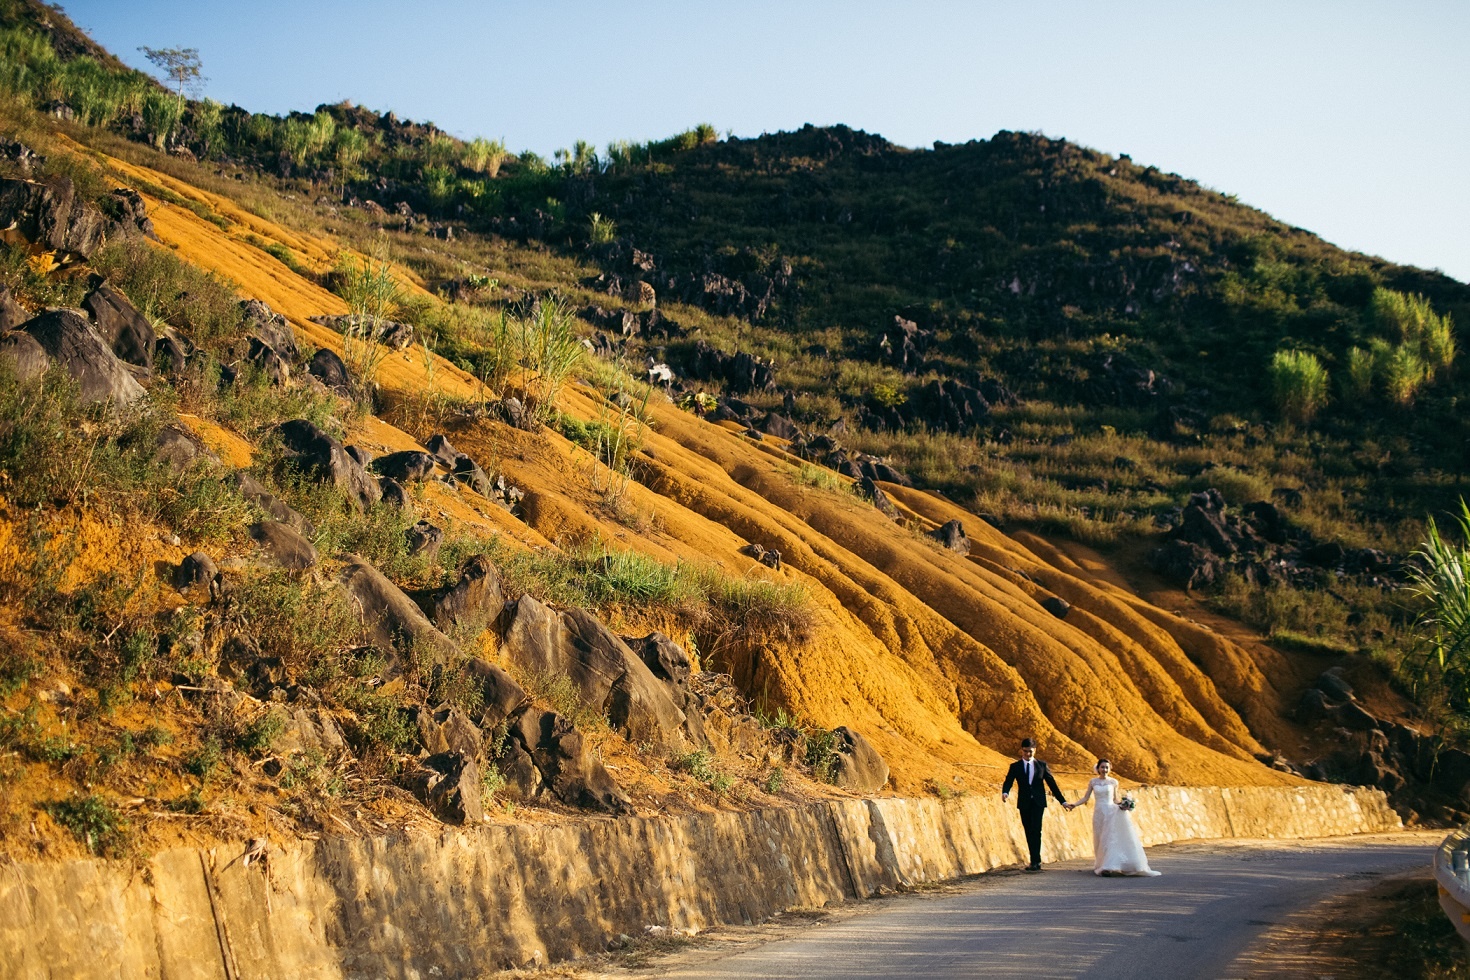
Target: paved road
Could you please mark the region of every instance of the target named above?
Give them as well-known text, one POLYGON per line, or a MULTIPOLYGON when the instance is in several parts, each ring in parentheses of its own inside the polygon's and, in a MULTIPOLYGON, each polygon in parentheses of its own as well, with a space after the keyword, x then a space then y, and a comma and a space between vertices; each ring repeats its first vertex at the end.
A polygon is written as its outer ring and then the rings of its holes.
POLYGON ((1419 833, 1307 842, 1209 842, 1162 847, 1149 851, 1158 878, 1098 878, 1090 873, 1090 861, 1065 862, 1033 876, 1001 871, 973 879, 956 894, 903 896, 879 909, 712 961, 680 964, 658 974, 667 978, 969 978, 973 977, 1224 978, 1245 975, 1241 955, 1281 918, 1341 891, 1370 886, 1378 877, 1426 866, 1441 835, 1419 833))

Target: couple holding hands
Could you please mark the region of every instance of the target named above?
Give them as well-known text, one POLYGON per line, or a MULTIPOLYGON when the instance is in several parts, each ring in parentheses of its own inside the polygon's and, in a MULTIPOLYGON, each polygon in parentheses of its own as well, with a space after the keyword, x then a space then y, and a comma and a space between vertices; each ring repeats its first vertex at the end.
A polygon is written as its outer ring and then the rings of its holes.
POLYGON ((1104 758, 1095 765, 1097 776, 1089 781, 1086 794, 1074 803, 1069 803, 1061 793, 1045 762, 1035 757, 1035 743, 1031 738, 1022 739, 1019 759, 1009 767, 1002 789, 1002 801, 1008 800, 1013 784, 1017 787, 1018 805, 1030 854, 1030 863, 1026 871, 1041 872, 1041 827, 1047 804, 1047 789, 1069 811, 1095 797, 1093 820, 1094 852, 1094 873, 1098 875, 1156 876, 1160 873, 1150 869, 1137 830, 1130 817, 1131 799, 1121 806, 1118 794, 1119 781, 1112 779, 1110 763, 1104 758))

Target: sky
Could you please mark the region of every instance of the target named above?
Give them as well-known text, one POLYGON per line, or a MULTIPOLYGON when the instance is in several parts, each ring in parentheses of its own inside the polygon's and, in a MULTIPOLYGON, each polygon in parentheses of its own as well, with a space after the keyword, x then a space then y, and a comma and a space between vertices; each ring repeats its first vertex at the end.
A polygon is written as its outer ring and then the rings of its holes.
POLYGON ((601 148, 611 141, 660 139, 704 121, 742 138, 813 124, 845 123, 911 147, 988 138, 1000 129, 1038 131, 1192 178, 1341 246, 1470 279, 1470 0, 1270 0, 932 2, 764 0, 671 2, 314 0, 62 0, 68 16, 126 63, 148 70, 138 46, 198 48, 207 80, 201 94, 257 112, 285 113, 345 99, 416 121, 432 121, 455 136, 502 138, 513 151, 531 149, 545 156, 582 138, 601 148))

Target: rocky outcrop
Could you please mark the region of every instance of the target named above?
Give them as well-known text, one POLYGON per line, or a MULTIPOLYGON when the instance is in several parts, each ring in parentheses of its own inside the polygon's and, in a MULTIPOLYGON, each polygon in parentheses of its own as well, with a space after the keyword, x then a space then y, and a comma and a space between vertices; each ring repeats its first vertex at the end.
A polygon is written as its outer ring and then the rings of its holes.
POLYGON ((510 611, 502 646, 506 658, 520 669, 540 676, 568 677, 581 700, 634 741, 663 744, 683 725, 684 716, 641 659, 590 613, 577 609, 559 613, 524 595, 510 611))
POLYGON ((420 482, 432 478, 435 472, 435 458, 426 452, 414 450, 392 452, 373 461, 372 468, 379 474, 404 483, 420 482))
POLYGON ((84 315, 77 310, 55 309, 29 320, 21 329, 39 343, 51 360, 64 369, 77 382, 80 398, 88 403, 109 401, 117 405, 129 405, 144 395, 143 389, 84 315))
POLYGON ((40 342, 24 331, 16 330, 0 334, 0 360, 6 361, 17 381, 29 380, 43 375, 50 366, 50 360, 40 342))
POLYGON ((841 726, 833 731, 835 764, 833 775, 834 785, 860 793, 873 793, 881 790, 888 780, 890 771, 880 754, 864 736, 849 727, 841 726))
POLYGON ((12 229, 40 248, 61 253, 71 253, 82 258, 90 257, 105 243, 108 223, 101 211, 92 204, 78 200, 72 180, 65 177, 52 177, 44 180, 0 179, 0 228, 12 229))
POLYGON ((569 805, 617 814, 631 811, 631 803, 599 760, 593 755, 582 734, 569 720, 554 712, 529 709, 520 714, 510 726, 508 736, 512 742, 511 753, 522 752, 533 762, 537 775, 535 788, 527 795, 525 785, 516 787, 520 793, 533 797, 547 791, 569 805))
MULTIPOLYGON (((373 324, 371 331, 373 339, 395 351, 407 348, 412 342, 414 334, 412 325, 395 321, 380 319, 373 324)), ((361 332, 359 321, 354 315, 326 315, 309 317, 311 321, 343 334, 350 330, 361 332)))
POLYGON ((344 397, 350 395, 351 389, 350 377, 345 364, 340 357, 330 350, 323 347, 317 351, 308 363, 307 370, 309 375, 318 379, 327 388, 344 397))
POLYGON ((381 490, 377 482, 356 459, 351 456, 343 445, 309 421, 300 419, 282 423, 275 428, 288 455, 287 463, 311 478, 337 487, 359 508, 365 510, 381 498, 381 490))
POLYGON ((151 324, 132 304, 125 296, 104 279, 82 300, 82 309, 90 315, 98 332, 114 353, 125 362, 150 370, 153 364, 155 333, 151 324))
POLYGON ((288 524, 272 520, 252 524, 248 529, 249 536, 277 565, 292 571, 304 571, 316 565, 318 557, 315 547, 303 535, 288 524))
POLYGON ((495 626, 506 607, 498 571, 485 556, 476 556, 465 562, 455 583, 435 594, 425 608, 435 625, 445 632, 453 628, 480 629, 495 626))
POLYGON ((283 316, 275 312, 264 302, 254 299, 241 301, 242 330, 246 335, 254 338, 285 360, 288 366, 295 363, 299 357, 299 353, 292 328, 283 316))
POLYGON ((272 494, 248 471, 240 470, 230 476, 229 481, 239 491, 246 501, 254 505, 273 520, 286 524, 310 538, 316 534, 314 525, 304 516, 272 494))
POLYGON ((1377 585, 1391 584, 1402 578, 1404 563, 1372 548, 1350 549, 1335 542, 1316 542, 1306 531, 1293 525, 1285 512, 1273 502, 1256 501, 1232 513, 1219 490, 1212 488, 1193 494, 1171 520, 1173 527, 1165 544, 1151 556, 1155 570, 1174 583, 1192 589, 1210 588, 1231 570, 1253 585, 1264 586, 1274 582, 1293 582, 1309 589, 1314 587, 1319 568, 1360 576, 1377 585))
MULTIPOLYGON (((405 650, 410 644, 416 658, 431 662, 444 662, 454 659, 458 652, 453 643, 437 629, 411 599, 372 565, 359 559, 349 561, 341 574, 341 581, 354 602, 359 617, 373 643, 385 653, 405 650)), ((395 662, 385 669, 390 674, 398 668, 395 662)))
POLYGON ((774 365, 755 355, 744 352, 728 354, 715 348, 702 339, 695 342, 690 356, 685 365, 685 374, 701 380, 717 380, 723 383, 727 391, 733 394, 774 390, 776 386, 774 365))
POLYGON ((965 532, 962 522, 958 520, 952 520, 927 533, 949 551, 953 551, 961 555, 969 555, 971 547, 970 542, 965 532))

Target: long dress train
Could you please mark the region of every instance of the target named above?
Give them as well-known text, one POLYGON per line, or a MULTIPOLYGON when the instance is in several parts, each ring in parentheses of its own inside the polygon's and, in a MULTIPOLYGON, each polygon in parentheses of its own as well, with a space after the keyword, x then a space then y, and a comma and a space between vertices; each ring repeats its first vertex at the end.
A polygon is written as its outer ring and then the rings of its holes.
POLYGON ((1119 783, 1114 779, 1095 778, 1089 782, 1087 794, 1078 801, 1079 805, 1095 794, 1093 821, 1094 847, 1094 874, 1101 875, 1157 876, 1162 873, 1150 869, 1140 837, 1128 811, 1119 808, 1116 799, 1119 783))

